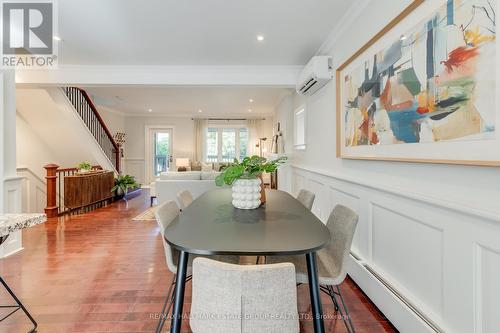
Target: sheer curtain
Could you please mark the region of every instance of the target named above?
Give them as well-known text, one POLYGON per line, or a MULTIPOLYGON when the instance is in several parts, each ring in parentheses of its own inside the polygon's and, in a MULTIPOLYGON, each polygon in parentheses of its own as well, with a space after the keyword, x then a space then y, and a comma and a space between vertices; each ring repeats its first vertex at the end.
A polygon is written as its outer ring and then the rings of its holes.
POLYGON ((248 148, 249 156, 254 155, 258 155, 259 153, 259 148, 255 144, 259 143, 259 139, 261 136, 262 125, 262 121, 259 119, 248 119, 247 122, 249 137, 248 144, 248 148))
POLYGON ((205 140, 206 130, 208 126, 208 120, 206 119, 200 119, 196 118, 198 119, 194 119, 195 143, 195 156, 194 156, 196 161, 199 162, 203 161, 204 159, 205 140))

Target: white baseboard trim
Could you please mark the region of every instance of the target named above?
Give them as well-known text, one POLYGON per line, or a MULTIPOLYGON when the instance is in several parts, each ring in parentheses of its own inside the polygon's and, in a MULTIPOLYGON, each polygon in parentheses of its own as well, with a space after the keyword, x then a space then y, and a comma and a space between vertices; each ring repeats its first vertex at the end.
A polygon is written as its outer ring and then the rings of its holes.
MULTIPOLYGON (((429 325, 415 312, 409 307, 389 289, 359 261, 351 255, 348 265, 348 274, 379 309, 400 332, 411 333, 434 333, 439 332, 429 325)), ((357 327, 355 321, 353 326, 357 327)))

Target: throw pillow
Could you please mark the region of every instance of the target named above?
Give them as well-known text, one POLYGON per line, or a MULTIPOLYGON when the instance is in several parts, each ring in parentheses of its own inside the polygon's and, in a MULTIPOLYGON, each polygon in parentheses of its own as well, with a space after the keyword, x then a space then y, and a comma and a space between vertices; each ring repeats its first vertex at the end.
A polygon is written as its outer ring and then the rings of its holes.
POLYGON ((213 170, 213 166, 212 163, 208 163, 203 162, 199 163, 201 164, 201 171, 207 171, 205 172, 211 171, 213 170))
POLYGON ((191 165, 191 171, 202 171, 202 169, 203 167, 201 162, 193 162, 191 165))

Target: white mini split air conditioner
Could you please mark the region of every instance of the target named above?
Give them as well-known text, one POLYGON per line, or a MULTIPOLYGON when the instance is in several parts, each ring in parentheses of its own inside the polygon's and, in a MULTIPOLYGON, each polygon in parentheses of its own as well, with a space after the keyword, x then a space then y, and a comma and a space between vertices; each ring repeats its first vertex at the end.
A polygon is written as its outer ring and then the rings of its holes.
POLYGON ((308 63, 304 68, 299 77, 298 82, 296 86, 296 90, 298 94, 305 95, 312 95, 329 82, 333 77, 332 58, 329 56, 314 56, 308 63))

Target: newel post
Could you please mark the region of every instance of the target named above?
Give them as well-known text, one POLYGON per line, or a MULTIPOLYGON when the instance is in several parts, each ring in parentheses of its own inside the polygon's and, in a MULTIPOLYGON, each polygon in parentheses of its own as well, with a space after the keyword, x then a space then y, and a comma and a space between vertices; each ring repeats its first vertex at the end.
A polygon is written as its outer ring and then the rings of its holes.
POLYGON ((46 191, 47 201, 45 211, 47 217, 58 217, 58 208, 56 204, 56 195, 57 197, 56 188, 57 170, 59 166, 55 164, 50 164, 43 166, 46 170, 46 191))

